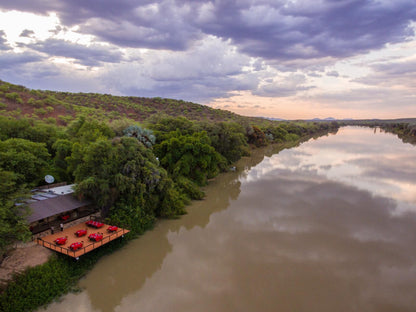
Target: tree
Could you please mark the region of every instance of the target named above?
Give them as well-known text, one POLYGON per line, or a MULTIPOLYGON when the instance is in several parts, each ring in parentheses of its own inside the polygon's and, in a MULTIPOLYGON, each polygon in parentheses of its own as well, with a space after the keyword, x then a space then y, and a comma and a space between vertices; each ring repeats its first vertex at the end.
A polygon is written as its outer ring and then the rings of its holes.
POLYGON ((92 119, 89 119, 84 116, 79 116, 75 121, 71 123, 67 130, 67 134, 73 139, 81 143, 92 142, 96 141, 102 138, 113 138, 115 135, 114 131, 106 124, 92 119))
POLYGON ((207 179, 211 178, 218 174, 220 169, 224 168, 225 160, 210 144, 210 140, 206 132, 199 132, 192 135, 185 135, 173 136, 166 140, 155 146, 155 153, 159 158, 161 164, 169 173, 175 179, 181 176, 188 178, 200 185, 206 184, 207 179))
POLYGON ((3 170, 14 172, 16 175, 16 182, 20 184, 28 184, 35 185, 40 182, 45 174, 50 159, 50 155, 47 150, 45 143, 37 143, 22 139, 9 139, 5 141, 0 141, 0 168, 5 169, 3 170))
POLYGON ((133 137, 135 138, 147 147, 149 148, 153 146, 155 144, 156 138, 151 130, 142 128, 136 125, 132 125, 134 126, 130 126, 123 131, 123 134, 128 137, 133 137))
POLYGON ((177 133, 174 135, 191 135, 199 130, 197 125, 191 121, 184 117, 178 117, 164 116, 159 118, 155 117, 156 118, 151 119, 151 123, 147 126, 153 130, 157 138, 157 144, 165 140, 170 137, 172 132, 177 133))
POLYGON ((59 139, 54 143, 52 147, 54 151, 55 155, 54 160, 54 167, 59 179, 62 181, 72 181, 72 176, 69 170, 68 158, 70 157, 72 150, 73 144, 70 140, 64 139, 59 139))
POLYGON ((27 191, 24 186, 18 182, 19 178, 14 172, 6 171, 0 168, 0 260, 6 251, 8 246, 17 240, 27 241, 31 235, 26 218, 29 212, 28 208, 23 201, 27 196, 27 191), (20 198, 20 202, 16 201, 20 198))
POLYGON ((163 168, 158 167, 158 162, 152 152, 136 139, 131 137, 124 137, 111 140, 99 140, 83 147, 79 146, 76 157, 78 161, 74 173, 77 184, 77 194, 91 198, 102 210, 102 216, 118 216, 117 209, 121 207, 131 210, 131 215, 136 217, 140 215, 159 216, 167 217, 182 213, 184 204, 172 181, 163 168))
POLYGON ((215 149, 218 152, 227 159, 229 163, 235 162, 243 156, 249 155, 249 151, 246 137, 244 128, 239 124, 232 122, 219 122, 221 123, 209 124, 204 127, 207 131, 211 141, 211 144, 215 149))
POLYGON ((254 126, 251 126, 247 129, 248 141, 251 144, 253 144, 257 147, 263 146, 267 145, 267 141, 266 137, 264 133, 261 129, 256 126, 252 125, 254 126))

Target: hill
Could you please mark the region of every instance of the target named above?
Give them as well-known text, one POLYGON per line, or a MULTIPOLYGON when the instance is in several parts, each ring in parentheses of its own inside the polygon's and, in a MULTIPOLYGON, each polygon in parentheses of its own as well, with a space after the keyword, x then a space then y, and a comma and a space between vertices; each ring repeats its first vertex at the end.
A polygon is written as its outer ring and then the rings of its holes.
POLYGON ((44 120, 61 125, 65 125, 81 114, 93 117, 97 120, 108 121, 119 119, 127 119, 142 122, 158 114, 162 114, 175 117, 183 116, 192 121, 208 121, 217 122, 224 121, 247 122, 262 125, 271 123, 265 119, 261 118, 241 116, 226 110, 214 109, 207 106, 185 101, 157 97, 153 98, 126 96, 115 96, 107 94, 58 92, 43 90, 34 90, 0 80, 0 115, 16 117, 16 118, 25 117, 44 120))

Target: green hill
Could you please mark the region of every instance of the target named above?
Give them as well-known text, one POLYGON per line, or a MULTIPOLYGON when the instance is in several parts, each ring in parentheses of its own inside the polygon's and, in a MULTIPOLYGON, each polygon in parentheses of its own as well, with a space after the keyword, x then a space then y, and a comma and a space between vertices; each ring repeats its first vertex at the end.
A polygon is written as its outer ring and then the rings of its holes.
POLYGON ((102 121, 111 121, 119 119, 129 119, 140 122, 147 120, 155 115, 162 114, 175 117, 182 116, 193 121, 210 121, 215 122, 226 121, 247 122, 259 125, 269 124, 272 122, 265 119, 241 116, 226 110, 214 109, 207 106, 185 101, 157 97, 153 98, 126 96, 115 96, 107 94, 58 92, 42 90, 32 90, 20 85, 16 85, 0 80, 0 115, 19 118, 24 117, 44 120, 61 125, 65 125, 80 115, 87 115, 102 121))

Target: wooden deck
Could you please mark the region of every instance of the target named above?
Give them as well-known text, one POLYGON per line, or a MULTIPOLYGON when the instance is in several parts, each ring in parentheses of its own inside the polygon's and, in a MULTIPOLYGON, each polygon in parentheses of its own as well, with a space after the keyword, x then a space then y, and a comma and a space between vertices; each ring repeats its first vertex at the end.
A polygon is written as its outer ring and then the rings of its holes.
POLYGON ((108 233, 107 228, 111 225, 104 224, 104 226, 98 229, 97 228, 87 227, 84 222, 71 227, 66 228, 62 231, 58 231, 53 234, 37 239, 37 244, 50 249, 67 255, 74 258, 78 258, 83 255, 110 242, 111 241, 128 233, 129 230, 118 228, 118 230, 114 232, 108 233), (88 236, 93 233, 98 233, 98 232, 103 234, 103 239, 97 242, 89 240, 88 236), (76 251, 71 250, 69 247, 71 244, 77 242, 83 242, 83 247, 76 251), (58 245, 53 241, 59 237, 64 237, 67 236, 67 242, 63 245, 58 245), (82 229, 87 230, 87 235, 80 237, 76 237, 75 232, 82 229))

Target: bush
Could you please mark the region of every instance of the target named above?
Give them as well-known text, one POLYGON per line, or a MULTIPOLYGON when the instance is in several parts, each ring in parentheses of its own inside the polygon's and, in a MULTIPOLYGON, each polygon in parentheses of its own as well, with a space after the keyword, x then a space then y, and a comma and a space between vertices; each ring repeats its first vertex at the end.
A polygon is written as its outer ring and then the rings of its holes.
POLYGON ((43 108, 39 108, 34 110, 35 114, 40 115, 44 115, 48 112, 43 108))
POLYGON ((18 93, 14 92, 12 93, 8 93, 4 96, 8 99, 17 103, 22 104, 23 102, 23 101, 20 97, 18 93))

